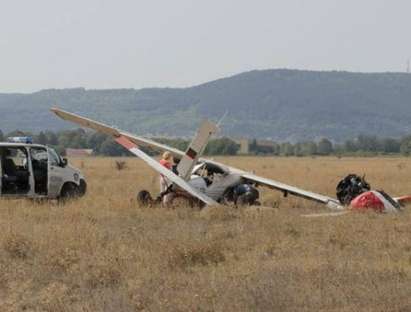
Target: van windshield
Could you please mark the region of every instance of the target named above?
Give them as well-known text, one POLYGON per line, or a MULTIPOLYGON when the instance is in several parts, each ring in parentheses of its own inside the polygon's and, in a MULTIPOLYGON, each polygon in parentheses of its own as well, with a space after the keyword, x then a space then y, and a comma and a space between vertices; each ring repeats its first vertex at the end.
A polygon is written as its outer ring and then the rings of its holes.
POLYGON ((50 164, 55 166, 59 166, 61 164, 61 160, 59 155, 56 153, 54 149, 50 148, 48 150, 49 152, 50 164))

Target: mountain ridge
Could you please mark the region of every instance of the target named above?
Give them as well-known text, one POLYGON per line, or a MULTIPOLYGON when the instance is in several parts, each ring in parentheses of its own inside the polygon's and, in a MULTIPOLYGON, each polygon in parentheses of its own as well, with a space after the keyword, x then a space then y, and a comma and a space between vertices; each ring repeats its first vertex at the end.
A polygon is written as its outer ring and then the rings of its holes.
POLYGON ((154 135, 191 136, 202 118, 217 120, 228 110, 228 115, 224 120, 222 134, 235 137, 266 138, 281 141, 296 141, 316 139, 327 137, 335 141, 340 141, 362 134, 395 137, 411 134, 411 75, 404 73, 357 73, 342 71, 310 71, 283 69, 271 69, 250 71, 185 88, 101 89, 70 88, 66 89, 46 89, 31 93, 0 93, 0 116, 7 116, 0 124, 0 129, 7 131, 18 129, 32 131, 67 129, 73 126, 58 119, 49 112, 50 107, 57 106, 141 135, 154 135))

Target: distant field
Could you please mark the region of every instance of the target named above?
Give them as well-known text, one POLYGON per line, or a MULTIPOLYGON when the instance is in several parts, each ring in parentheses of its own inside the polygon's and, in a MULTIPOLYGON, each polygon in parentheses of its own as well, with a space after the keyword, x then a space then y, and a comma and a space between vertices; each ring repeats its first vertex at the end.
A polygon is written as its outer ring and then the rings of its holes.
MULTIPOLYGON (((374 213, 348 214, 340 217, 308 219, 300 217, 301 213, 327 211, 319 205, 291 197, 283 198, 281 193, 266 190, 262 192, 262 205, 273 208, 260 211, 255 209, 213 208, 203 214, 182 206, 174 210, 138 207, 134 199, 137 190, 145 188, 154 193, 159 188, 157 175, 136 158, 126 158, 127 168, 119 172, 115 167, 115 159, 105 158, 73 159, 73 164, 82 169, 88 178, 89 192, 83 199, 61 206, 54 203, 35 203, 28 201, 0 201, 0 311, 306 311, 411 311, 411 215, 409 211, 396 215, 379 215, 374 213)), ((288 158, 228 157, 217 160, 313 191, 334 196, 336 183, 348 173, 366 174, 366 178, 375 189, 382 189, 393 195, 411 194, 411 158, 288 158)))

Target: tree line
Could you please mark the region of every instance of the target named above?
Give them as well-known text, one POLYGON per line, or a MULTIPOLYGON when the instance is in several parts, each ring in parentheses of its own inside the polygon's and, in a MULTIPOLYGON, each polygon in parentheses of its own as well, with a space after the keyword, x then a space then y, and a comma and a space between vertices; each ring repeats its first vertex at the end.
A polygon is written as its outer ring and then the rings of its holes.
MULTIPOLYGON (((310 141, 294 143, 286 142, 273 142, 271 146, 263 145, 259 145, 257 140, 251 140, 249 147, 250 154, 259 155, 292 156, 337 155, 352 155, 352 156, 401 154, 407 156, 411 155, 411 135, 399 139, 389 138, 380 138, 376 136, 360 135, 356 138, 347 140, 342 143, 334 143, 327 138, 323 138, 317 142, 315 141, 310 141)), ((96 155, 113 156, 126 156, 130 153, 119 145, 110 137, 103 134, 86 131, 82 129, 74 129, 76 130, 52 131, 42 131, 38 133, 23 132, 18 130, 4 134, 0 129, 0 142, 7 140, 8 137, 21 136, 32 136, 33 142, 54 147, 60 154, 64 155, 66 148, 92 149, 96 155)), ((211 139, 204 153, 207 155, 235 155, 239 153, 240 146, 233 140, 226 137, 211 139)), ((178 138, 156 138, 155 141, 169 145, 181 150, 185 150, 189 144, 189 140, 178 138)), ((156 152, 149 149, 145 149, 146 152, 152 155, 156 152)))
MULTIPOLYGON (((73 130, 67 130, 54 132, 49 130, 36 133, 26 132, 17 130, 4 134, 0 129, 0 142, 6 141, 8 137, 25 136, 29 136, 33 138, 33 143, 51 146, 64 156, 67 148, 84 149, 92 149, 95 155, 110 156, 127 156, 131 154, 124 148, 115 142, 111 137, 104 134, 86 131, 82 129, 77 129, 73 130)), ((218 138, 210 141, 205 151, 205 155, 235 155, 240 147, 234 141, 228 138, 218 138)), ((157 142, 166 144, 181 150, 185 150, 191 141, 182 139, 156 138, 157 142)), ((149 148, 143 148, 143 150, 152 156, 157 153, 149 148)))
POLYGON ((250 152, 253 154, 269 154, 283 156, 301 156, 328 155, 363 156, 380 155, 401 154, 407 156, 411 155, 411 135, 399 139, 389 138, 380 138, 376 136, 360 135, 354 139, 349 139, 342 143, 334 143, 326 138, 321 138, 318 142, 312 141, 300 142, 293 144, 287 142, 277 143, 273 143, 273 146, 259 146, 254 139, 250 145, 250 152))

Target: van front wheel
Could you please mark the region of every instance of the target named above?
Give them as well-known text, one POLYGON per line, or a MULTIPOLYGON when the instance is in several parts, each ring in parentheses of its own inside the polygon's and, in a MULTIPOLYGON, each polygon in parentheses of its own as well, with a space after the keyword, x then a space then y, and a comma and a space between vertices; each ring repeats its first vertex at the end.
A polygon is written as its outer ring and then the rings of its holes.
POLYGON ((81 193, 78 186, 73 183, 68 183, 64 184, 60 193, 59 200, 63 202, 67 201, 71 199, 74 199, 80 196, 81 193))

